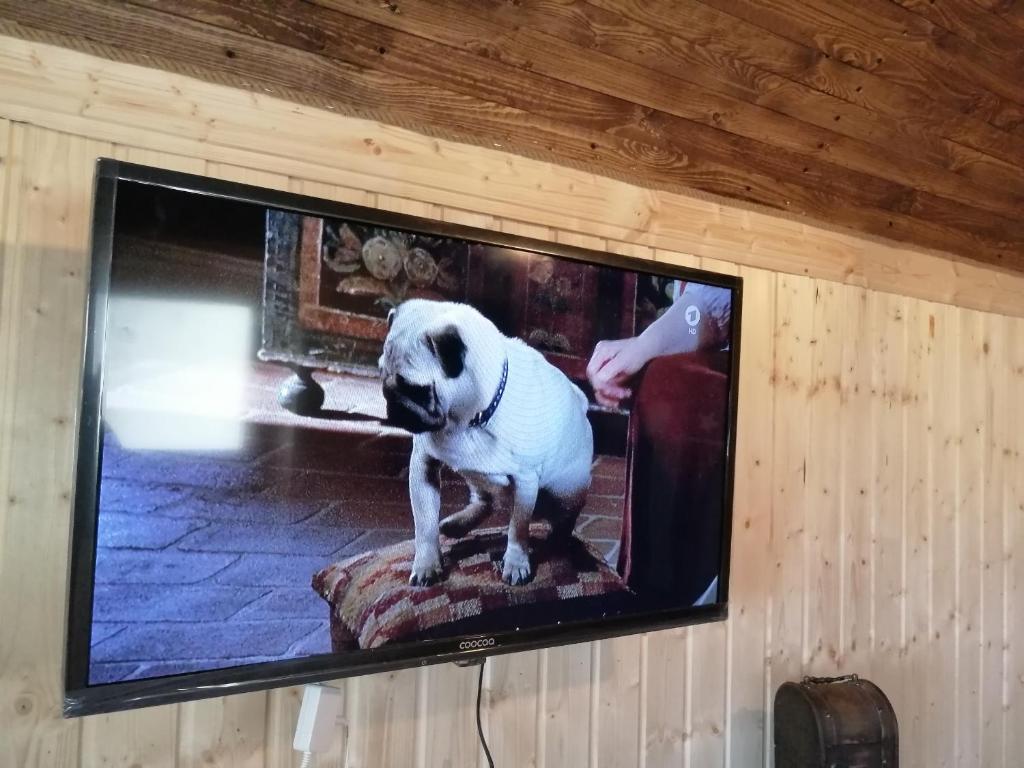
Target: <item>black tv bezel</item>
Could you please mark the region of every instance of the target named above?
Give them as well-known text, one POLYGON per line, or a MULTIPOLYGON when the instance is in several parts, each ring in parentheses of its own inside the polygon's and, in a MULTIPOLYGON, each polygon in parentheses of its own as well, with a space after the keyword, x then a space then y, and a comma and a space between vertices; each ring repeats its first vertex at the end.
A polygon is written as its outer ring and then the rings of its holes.
POLYGON ((727 618, 741 334, 742 278, 369 208, 99 157, 95 177, 89 287, 87 299, 72 528, 69 544, 70 556, 64 672, 65 694, 62 714, 67 717, 116 711, 447 662, 464 662, 485 656, 564 645, 727 618), (118 183, 123 181, 146 184, 321 217, 347 219, 378 226, 410 230, 684 280, 691 280, 732 289, 731 358, 727 449, 718 601, 710 605, 573 623, 568 625, 419 642, 344 655, 329 654, 115 683, 88 685, 101 455, 101 407, 106 310, 109 294, 118 183), (494 639, 483 647, 460 649, 468 640, 494 639))

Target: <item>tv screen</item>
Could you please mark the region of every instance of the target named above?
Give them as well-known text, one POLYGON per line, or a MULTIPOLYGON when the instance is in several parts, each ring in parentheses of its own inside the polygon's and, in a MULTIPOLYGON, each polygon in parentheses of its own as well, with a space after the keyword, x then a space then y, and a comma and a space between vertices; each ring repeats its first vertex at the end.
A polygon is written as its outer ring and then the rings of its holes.
POLYGON ((737 278, 101 159, 98 165, 69 598, 65 713, 77 715, 540 647, 721 618, 726 612, 741 285, 737 278))

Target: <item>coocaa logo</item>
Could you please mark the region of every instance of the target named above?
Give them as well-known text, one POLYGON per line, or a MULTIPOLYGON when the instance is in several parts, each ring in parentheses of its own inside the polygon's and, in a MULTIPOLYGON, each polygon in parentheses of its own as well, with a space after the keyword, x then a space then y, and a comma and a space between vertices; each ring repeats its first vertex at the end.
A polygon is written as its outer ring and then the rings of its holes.
POLYGON ((475 649, 494 646, 496 641, 494 637, 489 638, 460 642, 459 647, 460 650, 464 650, 475 649))

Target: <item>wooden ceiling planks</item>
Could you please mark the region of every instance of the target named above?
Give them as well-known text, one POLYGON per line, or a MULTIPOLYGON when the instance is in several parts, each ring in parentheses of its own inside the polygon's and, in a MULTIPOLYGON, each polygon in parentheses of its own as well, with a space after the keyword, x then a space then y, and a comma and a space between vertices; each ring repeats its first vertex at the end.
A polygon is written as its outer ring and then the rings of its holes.
MULTIPOLYGON (((662 0, 596 0, 649 25, 648 30, 671 29, 671 34, 693 48, 707 48, 721 58, 720 68, 750 78, 751 71, 779 76, 775 78, 758 78, 762 102, 781 110, 798 109, 810 90, 832 98, 825 100, 811 96, 815 115, 801 114, 803 120, 831 121, 835 130, 842 132, 853 123, 865 138, 877 138, 880 133, 899 136, 908 131, 911 142, 933 135, 962 143, 1017 165, 1024 161, 1024 142, 935 98, 933 94, 894 82, 843 59, 878 60, 870 48, 856 52, 818 44, 815 27, 808 27, 809 45, 791 38, 793 29, 807 11, 787 15, 778 11, 772 3, 741 0, 666 1, 662 0), (695 24, 702 14, 685 15, 684 9, 708 9, 711 2, 719 13, 714 23, 695 24), (777 91, 790 98, 773 99, 777 91), (803 87, 794 90, 789 83, 803 87)), ((843 29, 825 18, 826 29, 843 29)))
POLYGON ((259 0, 240 5, 226 0, 39 0, 31 4, 0 0, 0 15, 8 32, 250 89, 268 91, 292 100, 582 168, 654 188, 676 191, 695 188, 1024 272, 1024 32, 1007 19, 1008 6, 987 9, 973 0, 490 0, 259 0))
MULTIPOLYGON (((811 47, 843 64, 875 75, 919 96, 945 104, 947 108, 972 115, 999 128, 1012 128, 1024 122, 1024 87, 1019 68, 1005 62, 1005 58, 988 56, 969 42, 888 0, 780 0, 770 5, 752 0, 702 0, 710 5, 769 31, 811 47)), ((1020 52, 1010 49, 1004 56, 1017 57, 1020 52)))
POLYGON ((1018 0, 973 0, 976 4, 998 16, 1017 28, 1024 31, 1024 4, 1018 0))
POLYGON ((900 6, 927 19, 936 25, 973 44, 990 55, 1000 57, 1010 63, 1024 64, 1024 52, 1019 35, 1019 30, 1015 30, 997 15, 987 10, 972 0, 894 0, 900 6))

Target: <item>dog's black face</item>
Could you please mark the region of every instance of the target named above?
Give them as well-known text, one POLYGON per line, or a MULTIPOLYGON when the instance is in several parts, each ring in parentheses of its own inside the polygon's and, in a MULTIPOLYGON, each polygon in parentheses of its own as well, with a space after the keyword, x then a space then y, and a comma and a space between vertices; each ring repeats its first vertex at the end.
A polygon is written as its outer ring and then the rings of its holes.
POLYGON ((416 385, 406 380, 400 375, 390 375, 383 381, 383 392, 387 406, 387 423, 417 434, 441 429, 445 424, 446 418, 437 398, 433 385, 416 385))
POLYGON ((445 319, 444 312, 450 312, 453 305, 425 300, 410 300, 388 315, 389 329, 378 364, 381 372, 383 394, 387 405, 387 424, 399 427, 416 434, 440 430, 447 425, 453 408, 458 409, 467 399, 473 401, 475 393, 472 377, 464 376, 468 349, 457 323, 458 318, 445 319))

